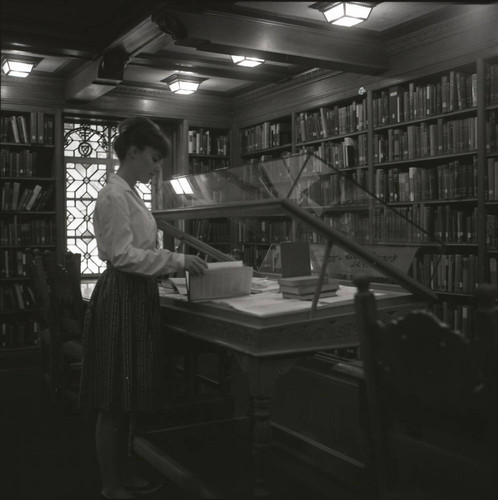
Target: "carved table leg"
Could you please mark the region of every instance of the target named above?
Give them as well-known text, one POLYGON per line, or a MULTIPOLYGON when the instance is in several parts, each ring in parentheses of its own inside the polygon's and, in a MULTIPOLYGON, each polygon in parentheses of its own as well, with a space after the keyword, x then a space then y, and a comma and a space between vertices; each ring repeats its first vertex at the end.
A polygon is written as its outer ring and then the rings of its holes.
POLYGON ((236 354, 237 359, 242 369, 248 376, 250 394, 252 398, 252 418, 253 422, 252 435, 254 478, 253 493, 255 497, 263 497, 269 495, 269 492, 265 475, 265 466, 268 462, 268 454, 271 441, 270 413, 272 398, 275 392, 277 377, 286 373, 295 362, 297 358, 285 359, 258 358, 241 354, 236 354))

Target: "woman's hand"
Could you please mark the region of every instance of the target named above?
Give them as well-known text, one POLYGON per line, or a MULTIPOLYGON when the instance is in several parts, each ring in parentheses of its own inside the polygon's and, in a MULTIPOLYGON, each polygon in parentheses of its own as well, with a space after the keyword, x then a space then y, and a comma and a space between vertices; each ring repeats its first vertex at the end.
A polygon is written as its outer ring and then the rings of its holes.
POLYGON ((203 275, 205 270, 208 267, 206 262, 198 256, 186 254, 185 259, 184 269, 190 272, 194 276, 198 276, 203 275))

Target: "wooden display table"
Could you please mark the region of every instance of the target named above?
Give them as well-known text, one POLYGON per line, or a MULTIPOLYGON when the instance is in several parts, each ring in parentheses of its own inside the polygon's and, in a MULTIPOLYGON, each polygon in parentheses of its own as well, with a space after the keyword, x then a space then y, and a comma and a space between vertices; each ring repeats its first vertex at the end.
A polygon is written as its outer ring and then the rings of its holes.
MULTIPOLYGON (((254 463, 254 478, 253 492, 256 497, 268 494, 264 468, 265 458, 271 443, 270 410, 278 378, 289 370, 299 359, 317 352, 357 344, 358 336, 353 304, 354 287, 341 287, 338 297, 328 298, 320 302, 314 314, 310 317, 311 303, 282 299, 280 294, 257 294, 242 298, 195 303, 187 301, 185 297, 177 295, 161 295, 163 323, 167 325, 168 333, 207 343, 232 351, 243 372, 247 375, 249 391, 252 401, 252 440, 254 463)), ((399 289, 378 289, 378 305, 380 317, 397 315, 417 306, 412 295, 399 289)), ((136 436, 135 447, 138 454, 162 469, 163 473, 176 481, 181 475, 178 465, 167 467, 164 454, 145 436, 136 436)), ((88 297, 91 292, 91 285, 83 285, 83 294, 88 297)), ((205 491, 210 491, 207 485, 205 491)))

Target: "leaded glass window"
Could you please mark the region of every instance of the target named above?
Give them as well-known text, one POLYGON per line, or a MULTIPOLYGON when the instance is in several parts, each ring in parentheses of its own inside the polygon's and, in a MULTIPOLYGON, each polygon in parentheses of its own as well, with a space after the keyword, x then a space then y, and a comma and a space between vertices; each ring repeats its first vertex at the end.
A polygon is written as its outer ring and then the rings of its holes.
MULTIPOLYGON (((117 134, 117 122, 94 121, 68 118, 64 124, 64 148, 66 179, 66 246, 69 251, 81 254, 81 275, 98 275, 105 269, 105 263, 99 259, 92 221, 96 198, 99 191, 105 184, 108 172, 116 172, 118 165, 118 160, 112 149, 112 144, 117 134)), ((137 184, 137 187, 149 209, 151 208, 152 198, 150 184, 137 184)))

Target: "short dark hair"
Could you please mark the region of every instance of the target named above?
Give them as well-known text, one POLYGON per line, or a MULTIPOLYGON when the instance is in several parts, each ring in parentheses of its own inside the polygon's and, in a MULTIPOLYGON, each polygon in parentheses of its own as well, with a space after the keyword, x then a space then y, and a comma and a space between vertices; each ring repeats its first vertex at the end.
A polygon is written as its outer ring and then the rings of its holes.
POLYGON ((123 161, 129 148, 134 145, 141 151, 148 146, 153 148, 160 152, 164 158, 170 153, 170 142, 161 130, 159 126, 151 120, 145 117, 138 116, 136 117, 128 118, 119 123, 118 130, 119 134, 114 141, 113 146, 119 160, 123 161))

